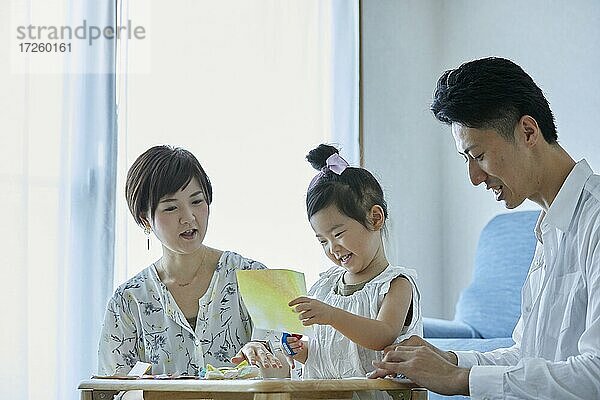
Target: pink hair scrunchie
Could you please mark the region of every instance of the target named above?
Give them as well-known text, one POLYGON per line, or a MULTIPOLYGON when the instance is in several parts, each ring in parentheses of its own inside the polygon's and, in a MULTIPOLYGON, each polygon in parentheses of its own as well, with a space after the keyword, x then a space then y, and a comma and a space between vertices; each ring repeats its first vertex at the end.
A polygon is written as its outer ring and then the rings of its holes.
POLYGON ((341 157, 337 152, 329 156, 326 161, 326 165, 322 169, 311 181, 309 185, 308 190, 315 186, 318 181, 320 177, 324 175, 326 170, 328 169, 338 175, 341 175, 349 165, 347 161, 341 157))

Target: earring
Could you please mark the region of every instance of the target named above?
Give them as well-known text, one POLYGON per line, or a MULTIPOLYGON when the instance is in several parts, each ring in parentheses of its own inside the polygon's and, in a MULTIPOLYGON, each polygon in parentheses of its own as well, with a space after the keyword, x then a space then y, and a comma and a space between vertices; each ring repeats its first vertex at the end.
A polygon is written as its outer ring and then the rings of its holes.
POLYGON ((146 226, 144 228, 144 233, 146 234, 147 238, 147 249, 149 252, 150 248, 150 234, 151 230, 150 227, 146 226))

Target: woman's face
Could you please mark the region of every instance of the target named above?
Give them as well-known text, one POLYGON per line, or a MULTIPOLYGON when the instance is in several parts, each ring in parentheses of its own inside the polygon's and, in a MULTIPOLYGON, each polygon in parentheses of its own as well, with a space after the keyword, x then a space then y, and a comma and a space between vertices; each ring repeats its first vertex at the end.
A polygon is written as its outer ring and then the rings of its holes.
POLYGON ((201 247, 207 231, 209 208, 203 191, 197 179, 193 178, 186 187, 182 187, 178 192, 163 196, 160 200, 153 219, 150 223, 153 231, 164 247, 177 254, 192 254, 201 247))

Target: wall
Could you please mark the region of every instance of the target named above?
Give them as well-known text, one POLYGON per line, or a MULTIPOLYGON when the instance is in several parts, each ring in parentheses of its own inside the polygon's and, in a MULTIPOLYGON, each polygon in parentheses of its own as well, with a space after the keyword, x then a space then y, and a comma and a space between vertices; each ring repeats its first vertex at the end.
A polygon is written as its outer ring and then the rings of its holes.
MULTIPOLYGON (((150 49, 148 62, 138 47, 142 41, 130 43, 128 68, 134 72, 146 68, 147 73, 132 73, 127 76, 126 114, 120 109, 122 128, 119 133, 123 159, 119 169, 123 188, 126 170, 136 157, 151 145, 165 143, 183 146, 196 154, 211 179, 213 192, 208 232, 204 243, 220 249, 233 250, 273 268, 288 268, 304 271, 309 287, 330 264, 307 221, 305 199, 307 186, 316 172, 305 159, 306 153, 320 143, 331 141, 329 134, 332 125, 331 44, 333 13, 343 8, 339 6, 334 10, 330 2, 315 0, 301 2, 272 0, 245 2, 212 2, 188 0, 179 9, 164 1, 134 0, 130 6, 150 7, 154 21, 148 30, 150 49), (159 24, 158 20, 179 22, 175 24, 159 24), (202 52, 189 52, 195 48, 203 48, 202 52)), ((158 241, 152 235, 150 252, 146 250, 146 239, 129 214, 121 193, 117 203, 121 208, 120 229, 122 236, 116 283, 120 283, 160 257, 162 250, 158 241)), ((138 9, 129 9, 137 24, 138 9)), ((343 85, 339 75, 335 84, 343 85)))
POLYGON ((422 302, 425 309, 435 312, 441 309, 443 298, 431 294, 440 292, 443 287, 440 279, 442 255, 441 251, 442 189, 440 175, 443 160, 439 157, 440 145, 437 123, 429 116, 430 88, 436 74, 434 66, 438 65, 437 30, 436 12, 431 2, 363 1, 361 11, 362 45, 364 161, 366 166, 380 181, 384 188, 389 205, 390 215, 388 255, 391 263, 408 266, 418 269, 421 288, 424 295, 422 302))
MULTIPOLYGON (((430 124, 434 119, 426 110, 438 76, 444 71, 471 59, 494 55, 512 59, 524 68, 545 92, 556 118, 560 142, 577 161, 584 156, 596 171, 600 171, 600 137, 594 128, 600 124, 600 75, 600 3, 593 1, 562 2, 556 1, 462 1, 447 2, 431 1, 364 2, 362 44, 370 60, 363 65, 365 140, 365 166, 380 173, 392 187, 388 192, 391 208, 406 218, 394 233, 393 241, 397 246, 397 259, 414 265, 420 272, 425 315, 451 317, 459 293, 470 281, 476 244, 480 230, 493 215, 507 211, 483 188, 473 188, 468 180, 463 160, 457 153, 448 127, 438 123, 430 124), (379 13, 382 17, 378 21, 368 16, 379 13)), ((519 209, 538 209, 533 203, 526 203, 519 209)))

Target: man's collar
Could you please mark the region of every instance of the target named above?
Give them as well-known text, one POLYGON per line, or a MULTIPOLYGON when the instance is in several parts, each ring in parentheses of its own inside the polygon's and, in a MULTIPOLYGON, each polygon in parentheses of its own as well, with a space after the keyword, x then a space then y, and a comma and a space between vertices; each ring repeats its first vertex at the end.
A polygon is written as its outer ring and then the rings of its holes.
POLYGON ((578 161, 565 180, 558 193, 547 212, 542 211, 535 228, 536 236, 541 243, 541 227, 543 223, 553 226, 565 233, 568 229, 570 224, 581 193, 586 182, 593 172, 586 160, 578 161))

